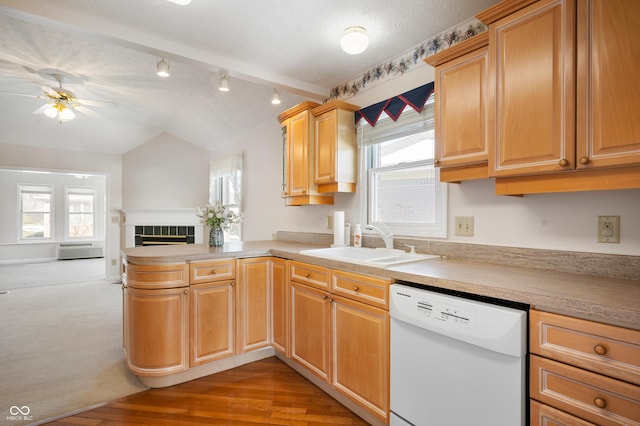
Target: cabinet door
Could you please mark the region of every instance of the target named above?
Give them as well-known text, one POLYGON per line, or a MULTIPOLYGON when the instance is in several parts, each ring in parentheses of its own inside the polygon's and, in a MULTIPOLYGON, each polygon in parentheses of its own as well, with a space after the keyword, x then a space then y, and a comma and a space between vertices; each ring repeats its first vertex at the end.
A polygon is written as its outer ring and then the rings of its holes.
POLYGON ((640 164, 640 83, 636 77, 640 68, 640 3, 636 0, 579 0, 578 5, 578 35, 577 146, 578 168, 621 166, 640 164))
POLYGON ((326 112, 315 118, 315 130, 316 140, 314 178, 316 184, 327 184, 336 182, 336 154, 337 132, 338 121, 337 116, 338 110, 334 110, 326 112))
POLYGON ((238 259, 238 281, 236 298, 237 318, 237 352, 242 353, 271 345, 270 344, 270 257, 264 257, 256 258, 238 259))
POLYGON ((128 366, 135 374, 143 376, 157 376, 171 374, 185 370, 189 367, 188 355, 189 351, 189 287, 155 290, 147 290, 128 287, 126 292, 127 300, 128 342, 127 346, 128 366))
POLYGON ((288 141, 288 180, 288 195, 293 196, 308 195, 310 181, 309 177, 309 146, 312 141, 310 138, 310 112, 303 111, 290 119, 288 123, 287 135, 288 141))
POLYGON ((190 365, 194 366, 229 356, 234 354, 234 281, 215 282, 193 285, 191 287, 191 307, 190 350, 190 365))
POLYGON ((348 397, 366 408, 380 418, 386 420, 388 416, 389 401, 389 315, 387 311, 373 307, 341 297, 333 296, 332 305, 333 367, 332 384, 348 397))
POLYGON ((476 50, 437 67, 435 73, 435 84, 438 89, 438 95, 435 101, 435 134, 436 138, 435 153, 437 164, 442 168, 467 165, 483 164, 485 168, 479 177, 487 177, 486 165, 488 156, 487 137, 487 110, 486 105, 488 78, 488 46, 476 50))
POLYGON ((509 176, 575 170, 575 68, 574 64, 575 26, 575 2, 571 0, 541 0, 525 8, 495 22, 490 25, 489 60, 490 64, 489 121, 491 128, 489 134, 489 174, 493 176, 509 176))
POLYGON ((290 284, 291 298, 291 357, 323 380, 330 382, 330 359, 331 355, 330 346, 330 314, 329 293, 292 281, 290 284))
POLYGON ((592 423, 588 422, 556 409, 547 405, 541 404, 534 400, 531 400, 530 407, 530 426, 597 426, 592 423))
POLYGON ((289 356, 289 301, 288 278, 288 263, 285 259, 275 258, 271 258, 271 281, 272 291, 271 320, 271 327, 272 345, 278 351, 289 356))

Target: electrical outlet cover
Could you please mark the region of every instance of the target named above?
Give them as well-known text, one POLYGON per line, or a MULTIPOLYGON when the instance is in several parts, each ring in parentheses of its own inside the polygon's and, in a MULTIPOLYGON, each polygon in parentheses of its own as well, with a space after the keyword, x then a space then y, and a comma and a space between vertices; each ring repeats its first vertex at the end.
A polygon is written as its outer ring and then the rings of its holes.
POLYGON ((598 236, 597 241, 600 243, 620 243, 620 216, 598 216, 598 236))

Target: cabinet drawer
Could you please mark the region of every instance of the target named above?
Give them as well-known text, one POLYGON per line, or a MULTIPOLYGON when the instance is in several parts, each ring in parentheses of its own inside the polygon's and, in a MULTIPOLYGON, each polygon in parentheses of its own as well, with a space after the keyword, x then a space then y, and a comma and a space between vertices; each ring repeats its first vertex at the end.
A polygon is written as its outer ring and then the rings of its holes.
POLYGON ((330 271, 326 268, 296 261, 290 261, 290 280, 310 285, 317 288, 327 290, 329 286, 330 271))
POLYGON ((640 384, 640 331, 633 330, 545 312, 531 310, 530 315, 531 332, 530 337, 530 352, 632 383, 640 384))
POLYGON ((530 411, 530 426, 597 426, 592 423, 583 420, 547 405, 541 404, 535 400, 531 400, 530 411))
POLYGON ((123 283, 128 286, 140 289, 166 289, 187 286, 189 274, 188 267, 185 263, 173 264, 138 265, 125 262, 123 265, 123 283))
POLYGON ((613 379, 531 354, 530 361, 530 396, 534 399, 584 419, 603 426, 614 425, 640 425, 640 387, 632 384, 613 379))
POLYGON ((199 262, 192 262, 190 265, 190 283, 193 284, 224 280, 235 279, 235 259, 221 259, 217 260, 211 260, 199 262))
POLYGON ((342 271, 332 271, 331 288, 331 292, 340 295, 388 310, 388 300, 390 280, 381 279, 342 271))

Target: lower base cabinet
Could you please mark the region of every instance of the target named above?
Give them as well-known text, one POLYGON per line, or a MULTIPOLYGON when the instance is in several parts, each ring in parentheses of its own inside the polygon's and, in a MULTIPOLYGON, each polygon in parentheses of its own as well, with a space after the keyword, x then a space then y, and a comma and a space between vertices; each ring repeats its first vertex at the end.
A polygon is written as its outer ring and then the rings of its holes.
POLYGON ((362 301, 365 300, 388 307, 388 281, 356 274, 344 273, 297 262, 291 262, 290 283, 291 307, 291 358, 302 366, 384 423, 388 423, 389 413, 389 333, 390 323, 388 310, 362 301))
POLYGON ((289 290, 288 267, 288 261, 284 259, 275 257, 271 259, 271 293, 272 297, 271 310, 271 343, 275 350, 286 356, 290 356, 289 345, 289 290))
POLYGON ((153 290, 140 289, 129 287, 125 291, 126 319, 129 325, 126 335, 127 340, 126 344, 128 367, 136 374, 146 376, 154 376, 171 374, 183 371, 189 368, 189 287, 183 287, 153 290))

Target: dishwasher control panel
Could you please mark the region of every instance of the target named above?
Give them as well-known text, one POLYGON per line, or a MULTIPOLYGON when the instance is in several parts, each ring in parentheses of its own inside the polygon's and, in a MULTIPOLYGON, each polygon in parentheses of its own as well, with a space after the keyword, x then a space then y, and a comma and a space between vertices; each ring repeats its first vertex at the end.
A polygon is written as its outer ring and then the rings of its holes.
POLYGON ((416 302, 417 312, 428 318, 438 321, 446 322, 462 326, 469 326, 473 320, 474 314, 471 309, 465 309, 464 307, 454 306, 450 304, 437 301, 433 299, 417 298, 416 302))

